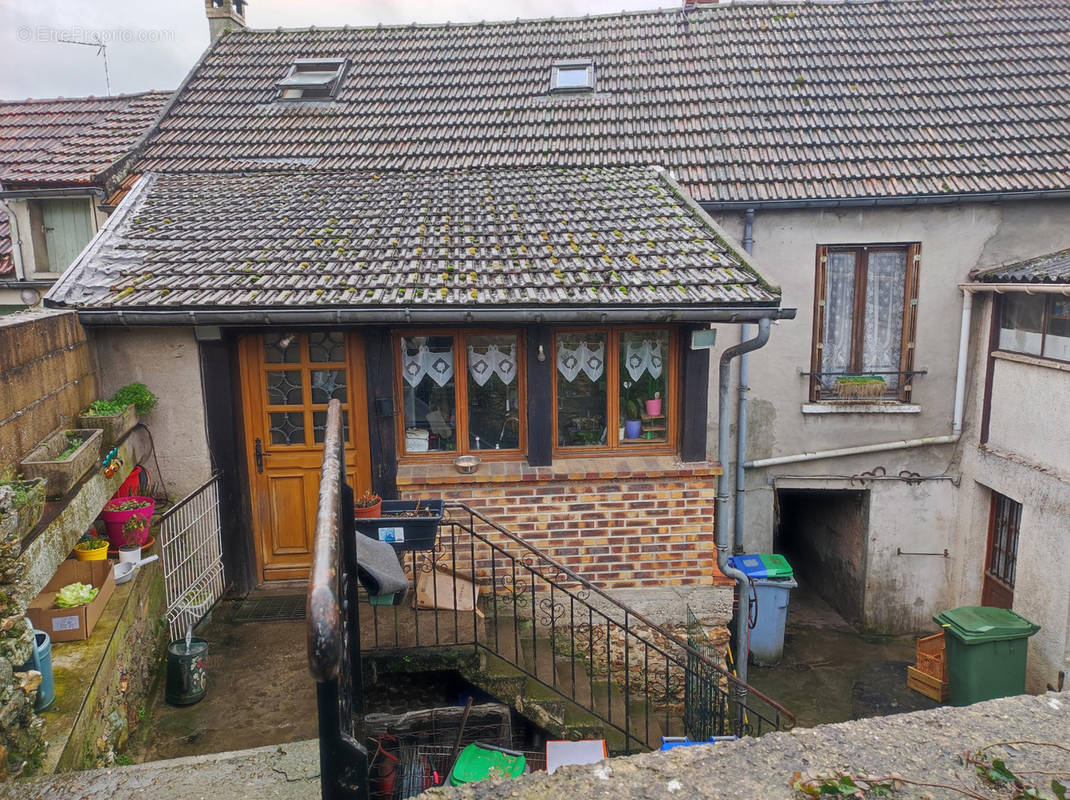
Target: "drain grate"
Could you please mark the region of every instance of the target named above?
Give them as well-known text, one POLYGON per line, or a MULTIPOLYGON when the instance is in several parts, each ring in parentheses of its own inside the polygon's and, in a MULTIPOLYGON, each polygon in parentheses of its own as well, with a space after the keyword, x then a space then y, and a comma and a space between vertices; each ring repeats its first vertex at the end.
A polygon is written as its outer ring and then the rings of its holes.
POLYGON ((247 598, 241 602, 232 621, 237 623, 293 620, 305 619, 306 596, 302 595, 288 595, 275 597, 247 598))

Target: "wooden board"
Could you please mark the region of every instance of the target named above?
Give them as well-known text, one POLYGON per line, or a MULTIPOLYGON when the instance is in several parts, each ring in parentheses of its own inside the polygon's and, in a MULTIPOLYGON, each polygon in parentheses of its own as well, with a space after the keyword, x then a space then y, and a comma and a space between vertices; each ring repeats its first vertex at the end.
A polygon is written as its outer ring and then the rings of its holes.
POLYGON ((939 702, 948 702, 948 681, 942 681, 915 668, 908 666, 907 671, 907 687, 939 702))

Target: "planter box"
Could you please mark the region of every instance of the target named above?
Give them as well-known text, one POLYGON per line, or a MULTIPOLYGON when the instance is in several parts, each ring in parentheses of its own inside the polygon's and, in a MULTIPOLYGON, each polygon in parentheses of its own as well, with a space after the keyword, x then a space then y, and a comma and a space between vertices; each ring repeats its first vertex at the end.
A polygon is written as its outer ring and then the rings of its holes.
MULTIPOLYGON (((98 516, 106 523, 110 543, 117 549, 124 544, 123 524, 132 516, 142 516, 147 523, 151 523, 155 501, 151 498, 136 496, 114 498, 110 499, 98 516), (148 504, 140 508, 118 511, 112 511, 106 510, 111 502, 134 500, 143 501, 148 504)), ((138 544, 143 545, 148 539, 150 534, 148 525, 146 525, 141 540, 138 544)))
POLYGON ((89 638, 93 629, 115 589, 111 562, 106 560, 86 562, 68 560, 61 563, 56 573, 36 598, 30 604, 27 613, 34 627, 48 633, 53 642, 77 641, 89 638), (59 608, 55 606, 55 596, 61 588, 73 582, 87 583, 100 589, 92 603, 72 608, 59 608))
POLYGON ((21 473, 29 478, 44 478, 47 482, 47 489, 50 496, 64 497, 98 461, 102 440, 102 431, 98 429, 65 429, 56 431, 39 444, 20 464, 21 473), (63 461, 55 460, 59 455, 68 449, 67 433, 77 434, 83 437, 83 443, 63 461))
MULTIPOLYGON (((45 496, 45 482, 42 478, 29 481, 19 481, 13 482, 24 486, 29 485, 28 496, 25 502, 18 506, 12 506, 0 513, 0 562, 6 557, 9 544, 13 543, 17 546, 34 527, 40 518, 43 511, 45 496)), ((14 556, 18 555, 19 550, 15 549, 14 556)))
POLYGON ((138 422, 135 406, 131 404, 120 414, 109 416, 95 416, 84 414, 77 416, 77 424, 83 428, 94 428, 103 430, 103 439, 102 446, 105 452, 114 447, 138 422))
POLYGON ((402 500, 384 500, 382 504, 382 516, 375 518, 355 518, 355 524, 357 531, 372 538, 391 543, 396 550, 425 550, 434 548, 438 528, 443 516, 443 500, 433 500, 410 501, 402 500), (421 510, 432 512, 433 516, 397 516, 415 510, 418 504, 421 510))

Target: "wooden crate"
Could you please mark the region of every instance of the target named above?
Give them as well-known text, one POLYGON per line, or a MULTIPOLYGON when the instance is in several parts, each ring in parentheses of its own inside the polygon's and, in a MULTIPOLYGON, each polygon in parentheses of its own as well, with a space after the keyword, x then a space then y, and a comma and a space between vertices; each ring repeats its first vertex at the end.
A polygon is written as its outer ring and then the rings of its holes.
POLYGON ((940 633, 926 637, 922 637, 917 640, 916 665, 917 670, 943 682, 947 682, 947 666, 946 662, 944 634, 942 630, 940 633))
POLYGON ((915 690, 934 700, 947 703, 948 699, 948 682, 934 677, 913 667, 907 666, 907 684, 908 688, 915 690))

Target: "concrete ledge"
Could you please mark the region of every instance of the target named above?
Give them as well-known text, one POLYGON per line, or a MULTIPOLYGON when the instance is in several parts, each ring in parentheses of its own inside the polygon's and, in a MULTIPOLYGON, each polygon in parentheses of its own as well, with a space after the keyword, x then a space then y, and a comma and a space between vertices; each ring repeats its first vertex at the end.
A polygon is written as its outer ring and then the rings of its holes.
POLYGON ((921 414, 921 406, 914 404, 886 402, 877 402, 875 403, 806 403, 801 406, 802 413, 819 415, 825 414, 921 414))

